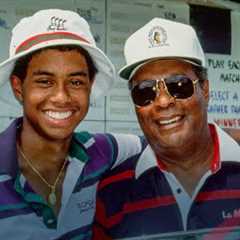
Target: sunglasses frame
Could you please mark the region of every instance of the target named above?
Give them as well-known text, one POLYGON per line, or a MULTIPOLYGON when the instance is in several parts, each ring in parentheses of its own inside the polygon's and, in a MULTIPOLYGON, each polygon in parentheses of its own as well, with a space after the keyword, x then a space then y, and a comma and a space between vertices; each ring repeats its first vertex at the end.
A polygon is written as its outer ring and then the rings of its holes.
MULTIPOLYGON (((159 83, 161 82, 163 83, 163 87, 166 92, 170 98, 174 98, 174 100, 184 100, 189 98, 192 97, 195 91, 195 86, 198 81, 199 83, 199 79, 197 79, 193 80, 186 76, 192 82, 193 86, 193 92, 191 96, 186 98, 178 98, 174 96, 172 96, 168 90, 168 88, 166 82, 166 81, 169 77, 157 79, 145 80, 141 81, 141 83, 138 83, 131 85, 131 82, 129 82, 128 86, 130 91, 131 91, 138 85, 145 81, 150 81, 154 80, 155 82, 155 86, 152 87, 153 91, 156 92, 156 96, 155 96, 154 100, 149 101, 149 103, 147 105, 141 106, 134 103, 134 100, 133 102, 136 107, 140 108, 148 106, 154 102, 157 96, 158 97, 160 94, 160 90, 159 83)), ((178 76, 180 75, 175 75, 178 76)), ((184 76, 183 74, 182 76, 184 76)))

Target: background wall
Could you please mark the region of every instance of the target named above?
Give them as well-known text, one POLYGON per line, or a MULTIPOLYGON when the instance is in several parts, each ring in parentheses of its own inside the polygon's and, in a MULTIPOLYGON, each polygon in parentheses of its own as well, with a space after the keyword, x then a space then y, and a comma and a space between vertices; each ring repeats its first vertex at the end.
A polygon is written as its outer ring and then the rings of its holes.
MULTIPOLYGON (((225 128, 240 138, 240 76, 239 72, 240 68, 240 4, 221 0, 188 0, 130 0, 65 0, 60 1, 56 0, 43 0, 39 1, 25 0, 0 0, 0 62, 7 58, 11 32, 11 28, 23 17, 33 14, 37 10, 49 8, 59 8, 73 10, 82 16, 89 22, 95 37, 98 46, 106 52, 118 69, 124 65, 123 50, 124 40, 138 28, 146 23, 155 16, 166 18, 193 25, 196 29, 206 53, 207 65, 209 69, 209 76, 211 91, 211 100, 209 106, 209 118, 216 121, 219 125, 225 128)), ((109 93, 108 97, 101 99, 96 102, 92 103, 90 110, 85 121, 77 129, 87 129, 93 132, 111 131, 112 132, 125 132, 140 133, 139 127, 136 119, 133 107, 128 91, 126 82, 122 80, 118 79, 113 90, 109 93)), ((0 131, 4 129, 14 117, 21 115, 21 107, 14 99, 7 83, 6 85, 0 88, 0 131)))

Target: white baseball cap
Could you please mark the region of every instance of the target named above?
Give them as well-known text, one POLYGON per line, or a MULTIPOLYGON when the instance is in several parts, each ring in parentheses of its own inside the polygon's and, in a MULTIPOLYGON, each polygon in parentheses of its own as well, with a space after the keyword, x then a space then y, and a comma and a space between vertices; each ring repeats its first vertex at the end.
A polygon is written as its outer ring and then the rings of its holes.
POLYGON ((120 69, 119 74, 121 77, 128 80, 133 74, 138 67, 151 60, 158 59, 178 59, 189 62, 192 64, 200 66, 205 67, 205 57, 201 46, 195 31, 190 25, 188 25, 160 18, 154 18, 149 22, 141 28, 134 33, 126 40, 124 48, 124 54, 127 65, 120 69))
POLYGON ((107 56, 97 47, 89 26, 85 19, 74 12, 66 10, 54 9, 49 9, 43 10, 37 12, 32 16, 21 19, 17 25, 13 29, 9 52, 9 58, 0 64, 0 87, 9 81, 10 75, 14 67, 16 60, 28 54, 40 49, 52 46, 69 45, 73 45, 80 46, 88 52, 96 66, 98 70, 93 85, 91 96, 94 99, 100 96, 107 94, 115 79, 115 68, 107 56))

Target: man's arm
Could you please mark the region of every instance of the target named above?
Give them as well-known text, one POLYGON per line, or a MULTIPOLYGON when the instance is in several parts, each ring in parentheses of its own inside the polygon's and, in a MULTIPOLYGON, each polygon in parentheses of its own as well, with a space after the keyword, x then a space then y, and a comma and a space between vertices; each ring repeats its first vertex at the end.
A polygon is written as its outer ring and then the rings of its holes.
POLYGON ((135 135, 129 134, 112 134, 113 140, 112 138, 112 142, 114 142, 115 146, 114 145, 115 150, 113 150, 117 152, 115 159, 113 160, 113 164, 111 168, 114 168, 122 163, 127 160, 139 154, 143 151, 145 145, 143 142, 143 138, 135 135))

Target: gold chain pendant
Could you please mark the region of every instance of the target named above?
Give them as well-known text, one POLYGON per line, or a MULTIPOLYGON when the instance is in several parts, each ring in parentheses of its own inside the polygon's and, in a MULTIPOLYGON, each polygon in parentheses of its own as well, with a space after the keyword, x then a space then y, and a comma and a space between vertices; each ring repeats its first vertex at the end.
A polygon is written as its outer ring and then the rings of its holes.
POLYGON ((55 189, 51 189, 51 191, 49 195, 48 196, 48 201, 52 207, 53 206, 55 205, 57 200, 55 192, 55 189))
POLYGON ((36 175, 48 186, 51 190, 47 198, 48 203, 52 206, 53 206, 56 204, 57 200, 56 191, 56 187, 60 180, 60 178, 62 175, 64 171, 66 165, 68 161, 66 157, 64 161, 64 162, 56 178, 54 183, 52 184, 50 184, 40 172, 36 169, 32 163, 32 161, 26 157, 20 146, 19 146, 17 142, 17 147, 19 152, 22 156, 24 160, 26 160, 27 163, 36 175))

